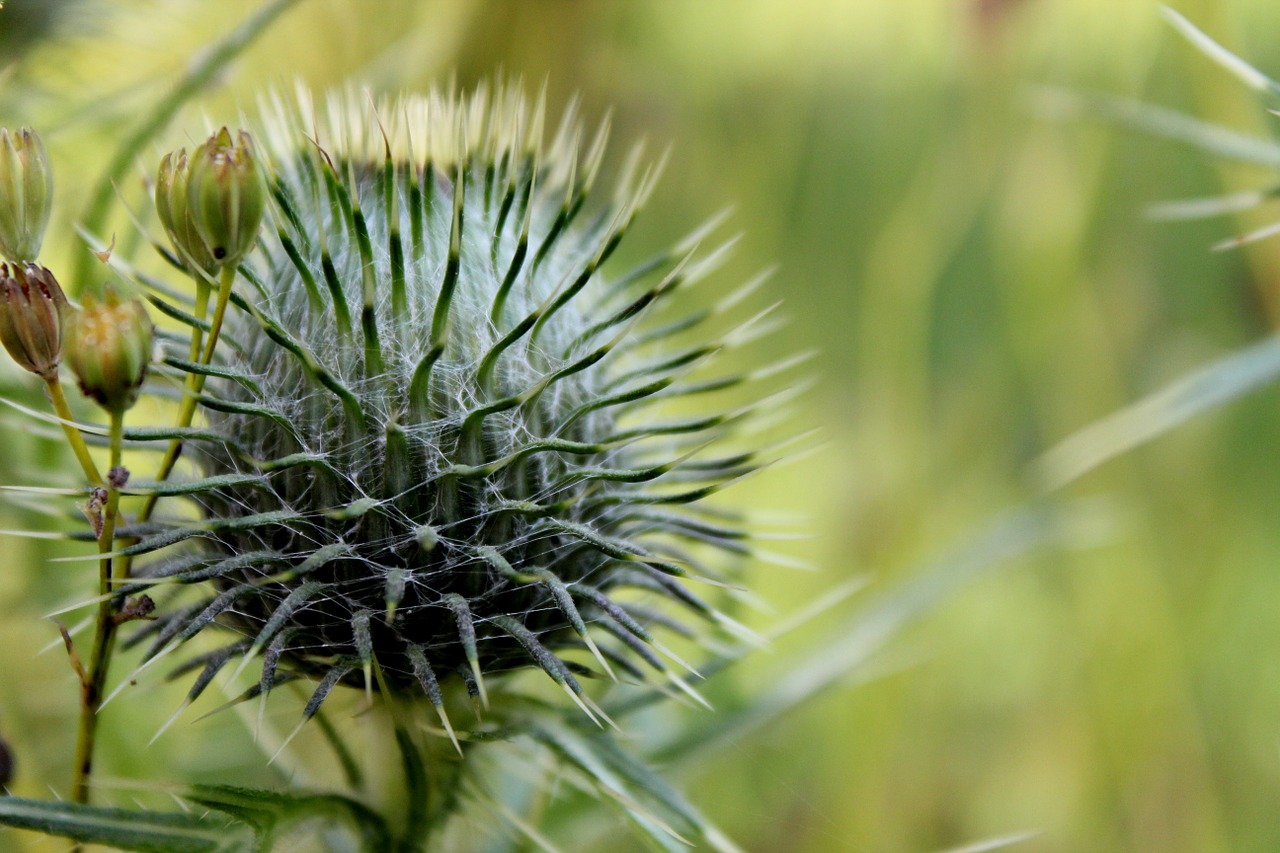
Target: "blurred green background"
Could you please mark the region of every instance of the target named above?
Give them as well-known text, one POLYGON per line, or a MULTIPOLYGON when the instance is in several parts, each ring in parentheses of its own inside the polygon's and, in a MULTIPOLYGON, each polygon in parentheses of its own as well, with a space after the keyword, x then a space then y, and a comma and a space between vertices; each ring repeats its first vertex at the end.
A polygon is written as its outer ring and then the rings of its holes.
MULTIPOLYGON (((1268 335, 1280 319, 1280 240, 1214 255, 1211 244, 1280 215, 1279 209, 1197 224, 1152 222, 1143 212, 1153 202, 1266 184, 1274 175, 1219 164, 1187 148, 1092 122, 1044 122, 1029 105, 1029 87, 1042 84, 1132 96, 1266 135, 1275 123, 1241 86, 1172 33, 1150 0, 615 0, 460 3, 435 0, 301 0, 189 107, 144 157, 202 136, 205 119, 234 121, 264 83, 360 81, 390 92, 455 77, 465 88, 501 73, 547 84, 553 114, 577 92, 590 122, 613 110, 616 166, 625 143, 641 136, 674 150, 666 177, 629 242, 638 257, 670 242, 730 202, 736 207, 728 228, 746 233, 721 280, 725 288, 777 262, 766 297, 784 300, 788 326, 751 359, 816 348, 815 387, 797 404, 796 424, 819 430, 817 450, 741 487, 736 500, 802 518, 815 537, 775 548, 817 565, 815 573, 760 565, 751 585, 783 615, 852 575, 884 587, 975 532, 994 514, 1033 499, 1026 466, 1064 436, 1216 356, 1268 335)), ((1102 468, 1068 490, 1107 498, 1110 535, 1091 550, 1041 554, 969 587, 896 643, 870 678, 831 692, 679 774, 681 785, 726 831, 751 851, 935 851, 1030 829, 1041 833, 1014 849, 1033 851, 1269 851, 1280 850, 1280 453, 1280 389, 1266 389, 1102 468)), ((9 0, 0 30, 0 124, 40 126, 57 168, 59 205, 45 263, 83 252, 70 225, 120 136, 207 44, 251 12, 249 0, 9 0)), ((37 655, 57 634, 41 616, 87 587, 87 563, 36 564, 34 544, 7 539, 0 574, 0 732, 16 744, 22 771, 14 792, 41 797, 68 777, 75 685, 59 651, 37 655)), ((244 727, 226 714, 146 751, 142 747, 181 695, 158 700, 124 697, 107 712, 107 765, 116 776, 181 782, 194 764, 212 778, 253 778, 244 727)), ((1171 4, 1232 49, 1280 75, 1280 12, 1267 0, 1182 0, 1171 4)), ((743 690, 775 676, 774 662, 822 628, 816 624, 739 673, 743 690)), ((51 452, 30 436, 5 436, 10 458, 51 452)), ((58 845, 0 833, 0 850, 50 850, 58 845)), ((10 515, 8 526, 31 526, 38 510, 10 515)))

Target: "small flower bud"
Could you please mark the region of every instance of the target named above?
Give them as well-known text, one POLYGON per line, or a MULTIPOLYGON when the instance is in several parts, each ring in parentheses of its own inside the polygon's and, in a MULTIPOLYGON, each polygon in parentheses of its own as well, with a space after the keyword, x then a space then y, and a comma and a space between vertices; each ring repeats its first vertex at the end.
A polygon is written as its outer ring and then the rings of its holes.
POLYGON ((207 246, 216 263, 225 266, 235 264, 252 248, 264 213, 266 190, 264 180, 257 166, 251 138, 241 130, 235 145, 228 130, 224 128, 191 154, 187 184, 188 208, 195 227, 207 246))
POLYGON ((49 270, 33 264, 22 265, 0 263, 0 341, 16 363, 24 369, 48 380, 56 377, 62 351, 63 316, 68 304, 60 285, 49 270))
POLYGON ((180 149, 164 156, 159 167, 155 190, 155 205, 163 227, 179 258, 192 275, 199 275, 201 271, 212 273, 219 265, 195 225, 188 208, 188 186, 189 170, 186 149, 180 149))
POLYGON ((35 131, 25 127, 14 131, 0 127, 0 254, 14 262, 34 261, 38 254, 50 215, 53 188, 51 171, 42 142, 35 131))
POLYGON ((100 300, 88 294, 80 311, 68 320, 66 339, 66 357, 68 364, 77 376, 83 392, 110 412, 121 412, 133 405, 146 376, 152 352, 154 329, 140 300, 124 301, 114 289, 109 288, 100 300))

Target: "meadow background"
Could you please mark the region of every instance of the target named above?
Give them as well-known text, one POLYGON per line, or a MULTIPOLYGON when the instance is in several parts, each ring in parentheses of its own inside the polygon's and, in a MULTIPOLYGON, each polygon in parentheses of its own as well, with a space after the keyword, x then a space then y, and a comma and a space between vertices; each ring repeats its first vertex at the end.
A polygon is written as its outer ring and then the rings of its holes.
MULTIPOLYGON (((784 300, 787 325, 752 359, 813 347, 813 388, 798 401, 794 424, 817 431, 814 451, 739 487, 736 501, 801 519, 813 538, 770 546, 818 567, 813 572, 759 565, 751 584, 775 610, 747 615, 761 629, 848 578, 866 577, 871 595, 967 540, 998 514, 1037 499, 1027 466, 1063 437, 1207 361, 1269 335, 1280 320, 1280 239, 1213 254, 1213 243, 1277 217, 1280 208, 1195 224, 1150 221, 1148 204, 1270 183, 1275 176, 1095 121, 1046 121, 1035 107, 1035 86, 1131 96, 1267 135, 1278 122, 1234 80, 1172 33, 1150 0, 600 0, 586 1, 302 0, 210 85, 143 158, 200 137, 205 120, 233 122, 261 85, 300 79, 317 88, 354 78, 378 90, 419 89, 454 75, 464 89, 503 74, 546 83, 553 115, 577 92, 589 122, 613 110, 616 168, 626 142, 641 136, 674 152, 664 181, 625 245, 644 257, 731 203, 729 229, 746 235, 720 278, 723 289, 777 263, 766 297, 784 300)), ((1280 453, 1280 388, 1262 389, 1080 479, 1065 495, 1104 499, 1103 526, 1091 547, 1041 551, 962 589, 848 682, 672 771, 706 813, 750 851, 936 851, 1032 829, 1040 834, 1012 848, 1031 852, 1280 850, 1280 453)), ((57 170, 58 207, 44 262, 51 267, 84 251, 70 226, 121 134, 208 42, 250 14, 251 0, 9 0, 0 16, 0 122, 40 127, 57 170)), ((43 561, 75 550, 8 537, 0 564, 0 733, 18 748, 17 794, 45 796, 68 779, 77 688, 59 650, 36 654, 57 636, 44 614, 91 587, 91 565, 43 561)), ((178 782, 198 778, 273 783, 237 717, 222 714, 143 749, 182 692, 149 690, 108 707, 103 736, 108 777, 178 782)), ((1280 75, 1280 13, 1267 0, 1178 0, 1171 5, 1266 71, 1280 75)), ((56 448, 28 435, 6 414, 0 469, 10 481, 30 476, 29 457, 50 460, 47 484, 70 484, 56 448)), ((806 626, 738 672, 734 690, 768 689, 788 651, 822 636, 834 617, 806 626)), ((61 844, 0 832, 0 851, 54 850, 61 844)), ((5 511, 5 527, 45 525, 38 507, 5 511)), ((6 363, 5 387, 25 383, 6 363)), ((569 837, 565 849, 599 849, 569 837)))

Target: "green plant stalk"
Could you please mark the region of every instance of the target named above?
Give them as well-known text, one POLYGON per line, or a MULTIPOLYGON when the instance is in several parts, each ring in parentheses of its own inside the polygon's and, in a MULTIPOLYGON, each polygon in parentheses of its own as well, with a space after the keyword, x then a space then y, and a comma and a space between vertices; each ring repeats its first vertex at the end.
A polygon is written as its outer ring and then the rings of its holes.
MULTIPOLYGON (((116 621, 112 596, 114 560, 109 556, 114 548, 115 529, 120 497, 119 490, 109 478, 107 485, 108 495, 99 541, 99 593, 100 597, 93 646, 86 680, 82 687, 81 711, 72 787, 73 802, 88 804, 90 796, 89 784, 96 740, 97 718, 115 639, 116 621)), ((110 437, 110 465, 113 470, 121 465, 123 422, 123 409, 111 412, 110 437)))
MULTIPOLYGON (((221 269, 220 285, 209 336, 199 363, 207 366, 211 361, 219 337, 236 272, 235 265, 227 265, 221 269)), ((202 373, 196 376, 198 389, 202 389, 206 377, 202 373)), ((194 399, 191 404, 194 408, 194 399)))
MULTIPOLYGON (((208 340, 201 349, 202 331, 197 327, 193 328, 189 359, 205 366, 210 363, 216 347, 235 275, 235 267, 227 266, 222 269, 215 312, 208 340)), ((186 378, 185 392, 175 425, 180 428, 189 427, 193 419, 198 399, 202 391, 207 377, 202 374, 192 374, 186 378)), ((183 442, 179 437, 171 441, 154 477, 156 482, 164 482, 170 475, 181 453, 183 442)), ((195 314, 198 319, 203 320, 208 307, 210 283, 196 277, 197 288, 195 314)), ((150 519, 159 497, 153 493, 147 497, 138 513, 137 522, 142 523, 150 519)), ((126 561, 126 573, 129 565, 126 561)))
POLYGON ((46 379, 50 398, 55 412, 62 421, 62 426, 72 450, 90 483, 96 485, 104 484, 103 478, 98 470, 80 433, 70 424, 74 419, 58 379, 54 376, 46 379))

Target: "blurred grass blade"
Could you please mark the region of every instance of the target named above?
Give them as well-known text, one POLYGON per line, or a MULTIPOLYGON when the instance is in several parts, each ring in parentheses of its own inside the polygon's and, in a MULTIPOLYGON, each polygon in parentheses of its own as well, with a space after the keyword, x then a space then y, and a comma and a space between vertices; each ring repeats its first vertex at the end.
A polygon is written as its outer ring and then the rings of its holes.
POLYGON ((1254 90, 1275 95, 1280 93, 1280 84, 1238 56, 1229 51, 1198 28, 1182 15, 1167 5, 1160 9, 1165 19, 1197 49, 1254 90))
POLYGON ((1004 849, 1039 837, 1041 833, 1037 831, 1025 831, 969 844, 943 851, 940 853, 987 853, 991 851, 1004 849))
POLYGON ((14 798, 0 798, 0 825, 29 830, 81 842, 107 845, 116 849, 144 853, 249 853, 253 844, 253 833, 246 828, 219 826, 195 814, 134 811, 81 805, 68 802, 42 801, 14 798))
POLYGON ((1280 232, 1280 223, 1271 223, 1249 232, 1226 239, 1214 245, 1211 249, 1216 252, 1229 251, 1274 236, 1280 232))
POLYGON ((1221 157, 1272 167, 1280 167, 1280 146, 1270 141, 1197 119, 1179 112, 1130 99, 1098 94, 1085 94, 1049 87, 1036 87, 1031 92, 1031 108, 1047 119, 1073 121, 1090 118, 1100 119, 1169 139, 1180 141, 1221 157))
POLYGON ((1216 196, 1173 200, 1151 204, 1147 207, 1146 214, 1150 219, 1157 221, 1180 221, 1205 219, 1247 211, 1280 194, 1280 186, 1273 185, 1261 190, 1251 190, 1216 196))
POLYGON ((1033 479, 1047 493, 1061 488, 1108 461, 1171 430, 1197 415, 1222 405, 1276 380, 1280 375, 1280 338, 1272 337, 1231 354, 1180 379, 1163 389, 1079 430, 1042 455, 1031 467, 1033 479))
POLYGON ((1005 514, 960 549, 933 562, 856 614, 824 641, 817 643, 785 664, 770 688, 744 707, 724 712, 704 727, 696 728, 661 749, 656 761, 686 761, 717 745, 742 742, 742 738, 806 702, 823 691, 856 676, 864 665, 905 627, 934 609, 968 582, 988 571, 1050 542, 1070 543, 1090 514, 1082 503, 1062 507, 1040 506, 1005 514))

